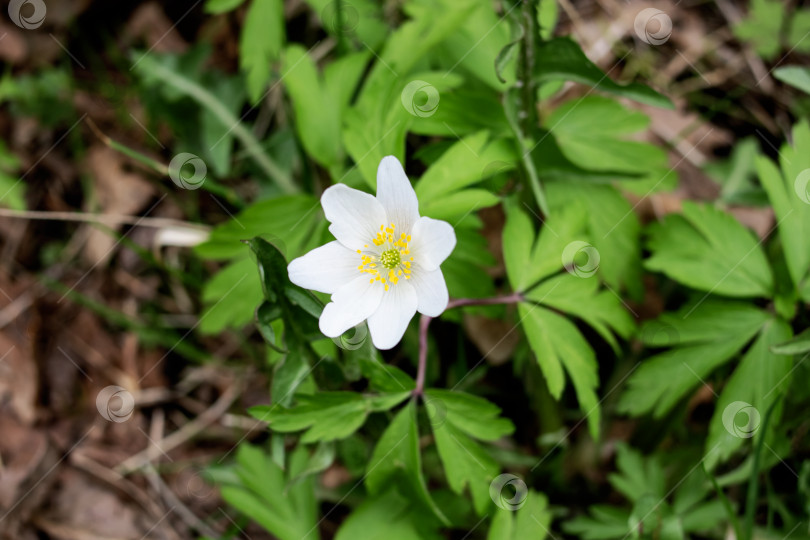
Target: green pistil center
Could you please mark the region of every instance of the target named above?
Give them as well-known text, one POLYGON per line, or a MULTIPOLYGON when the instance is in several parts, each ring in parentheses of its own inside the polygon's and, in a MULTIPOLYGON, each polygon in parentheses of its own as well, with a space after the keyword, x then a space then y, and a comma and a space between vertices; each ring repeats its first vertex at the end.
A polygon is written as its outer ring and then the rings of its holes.
POLYGON ((383 266, 388 269, 393 269, 398 267, 401 262, 400 253, 398 249, 391 249, 382 253, 380 257, 380 261, 383 266))

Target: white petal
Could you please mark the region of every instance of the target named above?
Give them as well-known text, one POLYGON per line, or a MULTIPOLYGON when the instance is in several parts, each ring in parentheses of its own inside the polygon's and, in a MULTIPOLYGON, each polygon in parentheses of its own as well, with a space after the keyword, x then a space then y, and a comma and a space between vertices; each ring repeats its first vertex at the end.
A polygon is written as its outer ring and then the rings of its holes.
POLYGON ((421 217, 415 224, 411 233, 413 239, 409 244, 410 251, 416 262, 427 271, 435 270, 450 255, 456 244, 456 239, 453 227, 447 222, 425 217, 421 217))
POLYGON ((415 265, 409 282, 414 288, 416 292, 418 301, 417 309, 420 313, 432 317, 437 317, 446 309, 449 299, 447 287, 441 269, 438 268, 432 271, 427 271, 415 265))
POLYGON ((384 293, 378 308, 368 319, 369 330, 374 346, 378 349, 384 350, 392 348, 400 341, 416 311, 417 305, 417 296, 414 288, 406 280, 400 280, 398 284, 392 286, 384 293))
POLYGON ((331 224, 329 229, 339 242, 351 250, 362 249, 365 244, 369 244, 379 231, 380 225, 387 225, 385 210, 375 197, 367 193, 350 188, 343 184, 337 184, 325 190, 321 200, 322 206, 327 219, 331 224))
POLYGON ((377 198, 385 210, 388 218, 386 225, 393 222, 397 227, 396 232, 410 233, 415 222, 419 219, 418 202, 415 192, 402 166, 395 156, 385 156, 379 164, 377 175, 377 198))
POLYGON ((361 263, 360 255, 343 246, 340 242, 333 241, 291 261, 288 266, 288 273, 291 281, 295 284, 304 288, 331 294, 336 292, 359 275, 358 267, 361 263))
POLYGON ((377 310, 383 295, 384 286, 378 282, 371 284, 367 275, 361 275, 339 289, 332 297, 332 302, 326 305, 319 320, 319 326, 322 333, 328 337, 337 337, 366 319, 377 310))

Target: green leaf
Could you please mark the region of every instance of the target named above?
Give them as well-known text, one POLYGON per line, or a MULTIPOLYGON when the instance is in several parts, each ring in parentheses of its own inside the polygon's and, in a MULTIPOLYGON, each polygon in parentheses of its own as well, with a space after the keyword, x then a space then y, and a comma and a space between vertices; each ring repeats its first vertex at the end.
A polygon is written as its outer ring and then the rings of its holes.
POLYGON ((507 220, 503 233, 503 243, 504 259, 510 283, 515 290, 523 291, 558 271, 572 261, 562 260, 567 245, 576 240, 581 240, 585 225, 585 212, 579 204, 573 203, 565 208, 556 209, 547 217, 535 243, 531 219, 522 209, 507 205, 507 220))
POLYGON ((258 103, 265 91, 270 77, 270 64, 278 58, 285 38, 285 25, 283 5, 281 0, 253 0, 245 18, 244 25, 240 36, 239 51, 240 68, 247 73, 247 90, 252 104, 258 103))
POLYGON ((805 120, 795 125, 793 131, 793 146, 785 144, 780 152, 781 173, 771 161, 763 157, 756 157, 756 165, 760 180, 768 195, 777 218, 779 234, 791 278, 796 289, 805 301, 810 301, 810 245, 807 241, 810 235, 810 125, 805 120))
POLYGON ((727 302, 710 299, 694 307, 689 304, 677 312, 664 314, 658 320, 644 325, 641 330, 642 341, 648 345, 674 347, 666 351, 645 360, 639 368, 629 377, 627 388, 619 402, 619 411, 637 415, 651 412, 657 417, 663 416, 692 390, 708 377, 713 370, 726 362, 752 339, 769 318, 768 314, 751 305, 738 302, 727 302))
MULTIPOLYGON (((705 446, 706 452, 705 466, 709 471, 718 463, 725 461, 750 438, 755 436, 756 440, 764 436, 772 440, 772 434, 762 432, 758 418, 763 418, 775 401, 780 400, 789 386, 793 358, 772 353, 771 347, 790 338, 791 330, 789 324, 777 319, 773 319, 765 324, 759 336, 745 354, 718 398, 705 446)), ((773 410, 769 432, 773 431, 779 420, 781 409, 773 410)))
POLYGON ((380 495, 390 488, 392 482, 399 482, 414 500, 418 501, 445 525, 450 525, 447 519, 432 499, 426 485, 422 472, 420 448, 415 405, 411 399, 396 415, 377 443, 368 465, 365 481, 368 492, 374 496, 380 495))
POLYGON ((246 0, 206 0, 204 7, 204 12, 211 14, 219 14, 234 10, 242 4, 246 0))
POLYGON ((508 136, 512 134, 498 93, 491 89, 478 85, 468 84, 458 87, 460 81, 456 81, 454 86, 446 87, 436 86, 440 93, 440 103, 431 116, 417 118, 412 121, 410 131, 417 134, 435 136, 442 136, 454 139, 476 133, 484 129, 499 137, 508 136))
POLYGON ((521 303, 518 310, 521 323, 547 383, 551 395, 556 399, 560 399, 564 385, 563 366, 572 382, 581 408, 587 419, 590 433, 594 439, 598 438, 601 415, 596 392, 599 383, 598 370, 594 351, 573 323, 554 312, 542 307, 521 303))
POLYGON ((305 381, 307 376, 311 372, 306 351, 302 344, 292 340, 288 341, 292 341, 290 349, 286 355, 274 368, 273 377, 271 384, 271 395, 273 404, 288 407, 292 401, 295 393, 301 384, 305 381))
POLYGON ((543 125, 553 135, 561 151, 571 162, 584 169, 594 171, 611 171, 616 179, 628 179, 622 185, 640 195, 648 195, 650 191, 673 187, 677 180, 676 175, 671 174, 666 152, 655 145, 635 140, 627 140, 633 135, 647 128, 650 119, 643 113, 625 107, 613 99, 601 96, 588 96, 566 102, 545 118, 543 125))
POLYGON ((245 248, 241 240, 258 236, 274 236, 283 239, 289 258, 295 257, 303 253, 303 245, 311 238, 314 222, 321 219, 318 201, 310 195, 294 195, 274 198, 255 203, 212 231, 207 241, 195 247, 195 252, 204 258, 225 259, 244 254, 245 248))
POLYGON ((634 330, 634 321, 615 292, 599 289, 599 282, 595 279, 584 279, 566 272, 548 279, 525 295, 529 299, 580 318, 593 328, 618 352, 618 343, 612 332, 627 339, 634 330))
POLYGON ((277 337, 275 331, 272 326, 272 322, 279 319, 281 315, 281 310, 279 307, 264 301, 256 310, 256 324, 267 345, 279 352, 284 353, 284 349, 280 347, 277 341, 277 337))
POLYGON ((160 87, 163 92, 170 91, 180 96, 187 96, 195 101, 217 118, 223 130, 230 133, 243 144, 247 153, 261 170, 273 181, 280 190, 286 193, 296 193, 300 189, 290 178, 265 152, 262 146, 250 129, 243 125, 238 117, 209 90, 199 82, 178 71, 176 57, 168 56, 160 56, 150 53, 143 54, 139 57, 133 51, 134 69, 149 84, 160 87))
POLYGON ((295 123, 296 131, 308 155, 326 168, 335 167, 340 164, 343 156, 341 141, 341 122, 340 105, 325 88, 313 60, 302 46, 295 44, 287 47, 283 54, 282 71, 282 79, 291 98, 296 119, 295 123))
POLYGON ((778 355, 798 355, 810 351, 810 329, 809 327, 793 338, 785 342, 773 345, 770 348, 771 352, 778 355))
POLYGON ((758 55, 766 59, 771 59, 776 56, 781 47, 779 39, 784 24, 785 10, 783 4, 777 0, 752 0, 748 16, 733 27, 734 34, 740 39, 752 44, 758 55))
MULTIPOLYGON (((516 521, 515 534, 514 538, 544 540, 550 533, 550 526, 552 518, 552 513, 549 507, 547 497, 542 493, 531 490, 527 493, 526 504, 516 512, 516 521)), ((505 511, 498 509, 501 512, 505 511)))
POLYGON ((449 485, 455 493, 462 494, 466 485, 470 488, 476 512, 482 516, 492 504, 489 494, 490 483, 499 471, 499 466, 491 456, 478 444, 451 422, 447 421, 432 426, 437 447, 449 485))
POLYGON ((591 86, 600 90, 654 106, 672 109, 674 107, 670 100, 648 87, 638 83, 631 83, 624 85, 618 84, 611 79, 586 57, 579 45, 567 37, 558 37, 542 43, 537 47, 534 77, 539 82, 555 80, 564 80, 577 82, 591 86))
POLYGON ((785 66, 774 69, 773 74, 775 78, 792 86, 799 89, 808 94, 810 94, 810 68, 799 66, 785 66))
POLYGON ((490 140, 489 132, 480 131, 461 140, 454 144, 434 163, 425 172, 415 186, 415 190, 420 201, 429 201, 458 191, 483 180, 486 167, 494 162, 503 162, 503 167, 499 170, 508 170, 514 168, 515 158, 514 150, 505 139, 490 140))
POLYGON ((438 521, 429 514, 425 514, 418 504, 400 494, 392 488, 367 499, 355 509, 341 525, 334 540, 354 540, 358 539, 371 540, 440 540, 444 537, 438 533, 438 521))
POLYGON ((717 182, 722 185, 721 200, 728 204, 733 204, 749 206, 759 206, 766 202, 764 190, 756 184, 755 158, 758 152, 758 141, 752 136, 739 141, 735 144, 730 157, 726 160, 710 162, 704 166, 704 170, 717 182))
POLYGON ((630 512, 627 510, 604 505, 594 505, 589 508, 591 516, 579 516, 564 523, 562 528, 565 532, 579 536, 582 540, 597 540, 620 539, 628 536, 632 533, 629 528, 630 512))
POLYGON ((621 442, 617 447, 616 462, 618 473, 611 473, 608 477, 610 484, 630 501, 635 503, 643 497, 651 494, 661 500, 665 495, 664 471, 656 455, 645 459, 640 452, 621 442))
POLYGON ((314 476, 304 479, 288 485, 288 480, 299 474, 305 466, 308 458, 306 451, 300 448, 291 456, 289 467, 289 475, 286 479, 284 472, 273 460, 270 456, 257 447, 242 443, 237 450, 237 465, 236 470, 238 481, 221 487, 220 491, 224 500, 281 540, 299 540, 304 537, 319 538, 316 523, 316 500, 314 494, 314 476))
POLYGON ((529 284, 529 280, 534 276, 528 277, 530 270, 534 265, 527 263, 531 255, 535 239, 535 234, 532 222, 527 213, 515 205, 510 204, 506 206, 507 218, 502 234, 502 247, 505 266, 510 283, 516 290, 520 290, 529 284))
POLYGON ((198 329, 202 334, 213 334, 221 332, 226 327, 236 328, 244 326, 250 322, 261 288, 260 282, 253 261, 246 257, 231 263, 207 281, 203 287, 201 300, 208 305, 201 316, 198 329))
POLYGON ((773 275, 759 242, 752 232, 744 228, 734 217, 711 206, 684 202, 682 215, 668 215, 662 223, 651 226, 649 246, 653 255, 644 263, 648 269, 661 272, 673 279, 693 288, 716 294, 734 297, 769 297, 773 292, 773 275))
MULTIPOLYGON (((449 35, 436 51, 442 58, 446 58, 447 65, 462 71, 468 72, 487 85, 498 90, 503 90, 515 82, 515 63, 502 58, 498 69, 498 56, 512 39, 511 22, 509 18, 499 14, 488 5, 478 2, 471 2, 469 15, 463 25, 449 35)), ((457 8, 455 3, 449 3, 454 8, 463 10, 463 4, 457 8)))
MULTIPOLYGON (((223 129, 220 119, 210 109, 204 108, 200 110, 200 126, 202 143, 206 149, 206 162, 213 170, 216 175, 223 177, 227 176, 231 169, 231 159, 234 135, 223 129)), ((211 92, 231 114, 237 115, 244 101, 243 82, 237 77, 221 77, 207 85, 211 92)))
POLYGON ((429 199, 421 206, 420 211, 421 215, 451 222, 459 217, 469 213, 475 212, 480 209, 496 205, 501 201, 497 196, 486 190, 482 189, 466 189, 435 199, 429 199))
POLYGON ((276 405, 252 407, 249 411, 255 418, 268 422, 272 430, 280 432, 292 432, 306 430, 300 440, 305 443, 342 439, 354 433, 365 421, 370 412, 390 408, 401 402, 409 396, 410 392, 404 392, 371 398, 352 392, 320 392, 312 395, 297 395, 298 404, 290 409, 285 409, 276 405))
POLYGON ((332 102, 338 106, 342 111, 348 107, 351 100, 363 75, 366 66, 371 55, 371 51, 362 51, 356 53, 348 54, 331 62, 325 66, 323 71, 324 87, 326 91, 331 97, 332 102))
POLYGON ((393 393, 404 391, 409 391, 415 389, 415 381, 406 373, 394 366, 388 365, 380 361, 376 356, 376 349, 370 346, 368 347, 373 350, 373 357, 360 357, 360 367, 363 375, 369 379, 370 387, 375 390, 382 392, 393 393))
POLYGON ((450 422, 468 435, 480 440, 493 441, 510 434, 514 431, 514 426, 510 420, 499 417, 501 409, 487 400, 467 393, 436 389, 425 390, 426 405, 433 409, 432 420, 433 424, 443 423, 445 421, 450 422))
POLYGON ((553 517, 546 495, 530 489, 526 494, 525 502, 518 510, 514 511, 500 508, 496 509, 486 540, 504 540, 523 539, 542 540, 550 535, 550 524, 553 517))
MULTIPOLYGON (((575 238, 567 235, 568 241, 588 239, 600 255, 598 274, 609 286, 617 290, 626 289, 636 298, 640 298, 642 293, 642 278, 640 234, 641 226, 637 215, 628 201, 615 187, 607 185, 596 185, 573 182, 554 182, 547 184, 547 191, 552 211, 563 210, 573 205, 581 205, 585 223, 585 234, 587 238, 575 238)), ((554 225, 555 232, 559 226, 554 225)))
POLYGON ((295 477, 290 480, 290 485, 294 484, 325 470, 334 463, 335 455, 335 444, 332 442, 320 442, 317 446, 314 452, 310 455, 308 460, 304 469, 298 472, 295 477))

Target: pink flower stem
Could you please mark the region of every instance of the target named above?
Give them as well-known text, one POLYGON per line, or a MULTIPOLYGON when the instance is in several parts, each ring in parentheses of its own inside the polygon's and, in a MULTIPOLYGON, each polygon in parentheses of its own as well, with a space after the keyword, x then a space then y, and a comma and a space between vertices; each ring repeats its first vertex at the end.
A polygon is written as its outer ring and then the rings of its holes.
MULTIPOLYGON (((412 393, 415 396, 421 396, 424 390, 425 377, 426 372, 428 341, 428 330, 432 317, 424 315, 422 315, 419 322, 419 344, 418 367, 416 381, 416 385, 412 393)), ((521 293, 516 292, 511 295, 487 298, 470 298, 454 299, 449 301, 446 309, 466 306, 481 305, 511 304, 520 302, 525 299, 521 293)))

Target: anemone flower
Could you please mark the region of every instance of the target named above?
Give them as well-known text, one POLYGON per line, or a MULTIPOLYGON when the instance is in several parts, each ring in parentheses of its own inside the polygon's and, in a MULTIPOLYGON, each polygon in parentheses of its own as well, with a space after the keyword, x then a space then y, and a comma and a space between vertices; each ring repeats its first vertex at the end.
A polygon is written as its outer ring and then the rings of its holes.
POLYGON ((448 292, 440 266, 457 244, 453 227, 446 222, 419 216, 417 196, 399 161, 394 156, 386 156, 380 163, 377 174, 377 197, 339 183, 324 191, 321 202, 331 232, 336 239, 290 262, 288 269, 290 280, 301 287, 331 294, 331 302, 326 305, 319 321, 320 330, 328 337, 337 337, 367 319, 373 345, 379 349, 390 349, 399 342, 416 311, 433 318, 442 313, 448 302, 448 292))

